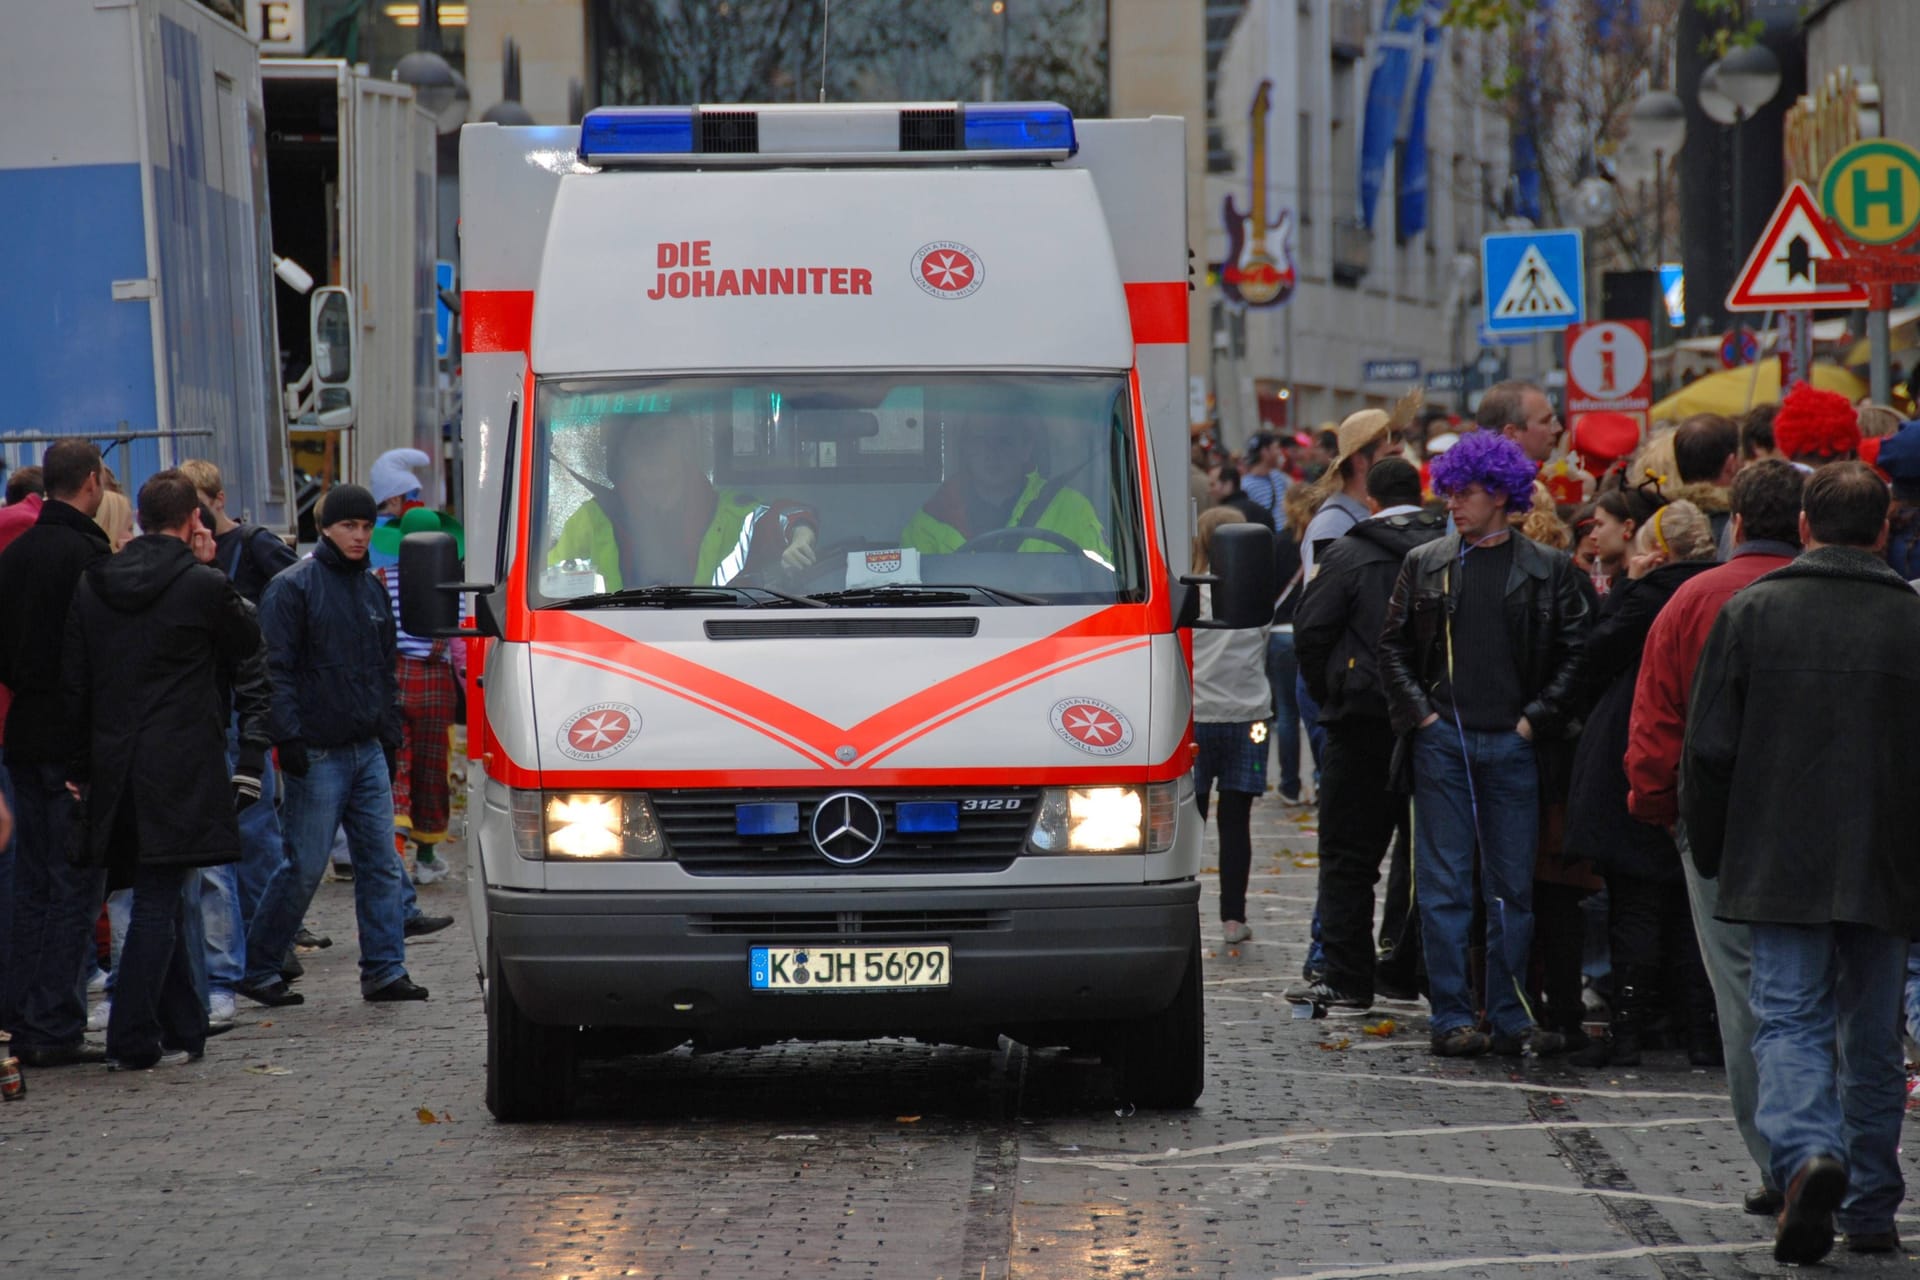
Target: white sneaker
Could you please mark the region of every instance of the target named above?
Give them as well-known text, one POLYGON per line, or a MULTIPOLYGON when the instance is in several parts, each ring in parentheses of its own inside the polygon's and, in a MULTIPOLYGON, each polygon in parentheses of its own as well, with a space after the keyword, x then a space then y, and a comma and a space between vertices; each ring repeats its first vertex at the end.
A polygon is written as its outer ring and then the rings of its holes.
POLYGON ((1237 944, 1250 940, 1252 932, 1246 922, 1235 920, 1223 921, 1223 930, 1224 940, 1230 944, 1237 944))
POLYGON ((425 885, 437 882, 447 877, 450 871, 447 861, 423 847, 416 858, 413 878, 415 885, 425 885))
POLYGON ((208 1016, 211 1023, 231 1022, 235 1018, 237 1009, 235 996, 230 992, 215 992, 210 995, 208 1009, 208 1016))
POLYGON ((88 981, 87 989, 90 994, 105 993, 109 974, 104 970, 96 967, 88 981))
POLYGON ((86 1026, 87 1031, 102 1031, 107 1028, 110 1017, 111 1000, 102 1000, 90 1010, 86 1026))

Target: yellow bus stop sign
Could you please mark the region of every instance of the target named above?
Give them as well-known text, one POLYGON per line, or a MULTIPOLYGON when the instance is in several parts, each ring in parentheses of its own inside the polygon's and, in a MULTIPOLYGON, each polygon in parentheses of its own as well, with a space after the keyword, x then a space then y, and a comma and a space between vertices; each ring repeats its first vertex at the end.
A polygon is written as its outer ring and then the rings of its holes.
POLYGON ((1900 244, 1920 229, 1920 154, 1901 142, 1879 139, 1860 142, 1845 149, 1828 165, 1820 188, 1823 211, 1846 236, 1863 245, 1884 246, 1900 244))

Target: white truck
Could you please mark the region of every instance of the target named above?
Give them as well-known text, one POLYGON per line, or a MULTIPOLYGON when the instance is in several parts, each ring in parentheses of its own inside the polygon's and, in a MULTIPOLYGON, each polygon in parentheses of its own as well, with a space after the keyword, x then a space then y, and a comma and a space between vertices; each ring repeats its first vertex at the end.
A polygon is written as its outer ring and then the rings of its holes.
MULTIPOLYGON (((435 124, 407 86, 375 78, 364 68, 340 59, 262 58, 265 173, 273 195, 274 252, 299 264, 321 284, 306 299, 284 290, 280 298, 285 418, 302 472, 365 484, 372 461, 386 450, 410 446, 438 459, 444 455, 435 352, 436 234, 435 124)), ((424 500, 433 507, 447 501, 440 466, 426 478, 424 500)), ((319 494, 317 482, 303 494, 303 513, 319 494)))
MULTIPOLYGON (((1185 403, 1186 251, 1182 123, 1176 119, 1080 122, 1052 104, 929 104, 599 109, 576 129, 467 126, 462 138, 467 568, 445 534, 411 534, 401 548, 404 625, 416 634, 449 633, 460 590, 475 591, 479 633, 471 711, 472 914, 488 1002, 488 1107, 503 1121, 564 1113, 582 1050, 902 1035, 956 1043, 1070 1045, 1112 1055, 1129 1099, 1185 1107, 1202 1092, 1204 1047, 1197 909, 1202 826, 1192 799, 1190 677, 1179 628, 1193 624, 1185 403)), ((1233 626, 1263 622, 1274 599, 1271 537, 1249 527, 1216 540, 1215 616, 1233 626)))
POLYGON ((103 0, 99 3, 14 6, 0 21, 0 209, 6 213, 6 235, 0 238, 0 363, 7 394, 0 398, 0 445, 10 466, 29 464, 55 439, 95 440, 129 494, 150 474, 191 456, 210 457, 222 468, 232 513, 287 532, 293 524, 289 458, 278 405, 262 91, 255 43, 244 30, 191 0, 103 0))

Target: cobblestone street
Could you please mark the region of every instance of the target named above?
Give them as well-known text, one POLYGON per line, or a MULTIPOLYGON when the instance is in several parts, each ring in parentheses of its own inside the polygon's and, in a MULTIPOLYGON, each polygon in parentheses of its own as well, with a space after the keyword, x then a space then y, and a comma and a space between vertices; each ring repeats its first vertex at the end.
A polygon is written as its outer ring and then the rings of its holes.
MULTIPOLYGON (((427 909, 459 912, 460 925, 409 947, 412 974, 434 991, 427 1005, 371 1006, 356 997, 350 885, 325 884, 313 915, 336 945, 307 955, 304 1008, 243 1008, 241 1028, 211 1042, 204 1063, 124 1077, 91 1067, 30 1072, 28 1099, 0 1107, 0 1252, 11 1275, 325 1277, 503 1276, 844 1277, 1321 1277, 1414 1275, 1708 1277, 1786 1274, 1770 1260, 1770 1225, 1739 1210, 1752 1176, 1728 1115, 1720 1074, 1686 1068, 1682 1053, 1651 1054, 1646 1068, 1601 1074, 1499 1058, 1441 1065, 1426 1052, 1425 1020, 1410 1006, 1381 1006, 1400 1026, 1385 1039, 1363 1034, 1361 1020, 1295 1021, 1279 993, 1300 967, 1313 886, 1313 834, 1266 801, 1255 809, 1254 941, 1229 952, 1206 899, 1211 1075, 1199 1108, 1183 1115, 1135 1112, 1098 1065, 1015 1048, 997 1053, 886 1043, 628 1059, 588 1066, 578 1114, 561 1126, 497 1126, 482 1106, 484 1020, 460 879, 422 890, 427 909)), ((1835 1252, 1831 1266, 1870 1275, 1912 1274, 1909 1256, 1876 1263, 1835 1252)))

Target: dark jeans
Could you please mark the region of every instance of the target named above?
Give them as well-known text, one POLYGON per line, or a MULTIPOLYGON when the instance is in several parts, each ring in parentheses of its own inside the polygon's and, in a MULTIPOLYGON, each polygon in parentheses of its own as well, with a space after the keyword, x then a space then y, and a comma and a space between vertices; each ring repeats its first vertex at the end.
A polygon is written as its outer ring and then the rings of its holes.
MULTIPOLYGON (((1250 811, 1254 797, 1247 793, 1222 789, 1220 795, 1217 823, 1220 847, 1220 919, 1246 922, 1246 896, 1251 867, 1250 811)), ((1203 791, 1195 796, 1203 823, 1207 816, 1209 795, 1203 791)))
MULTIPOLYGON (((1583 1030, 1584 1014, 1581 968, 1585 943, 1585 914, 1581 903, 1586 891, 1578 887, 1537 880, 1534 887, 1534 953, 1538 968, 1536 992, 1541 998, 1534 1011, 1537 1025, 1565 1033, 1583 1030)), ((1680 908, 1685 915, 1684 898, 1680 908)))
POLYGON ((1605 875, 1608 895, 1608 938, 1614 967, 1641 966, 1659 969, 1663 981, 1672 984, 1683 980, 1686 985, 1706 989, 1707 981, 1688 903, 1678 882, 1609 873, 1605 875))
MULTIPOLYGON (((233 869, 244 929, 250 927, 272 877, 289 861, 281 827, 278 773, 270 753, 261 777, 262 798, 239 813, 242 859, 233 869)), ((239 748, 237 721, 230 725, 228 745, 230 766, 237 764, 239 748)))
POLYGON ((1292 631, 1276 629, 1269 636, 1266 657, 1266 669, 1274 702, 1274 716, 1269 722, 1269 736, 1276 746, 1280 767, 1279 788, 1283 795, 1298 800, 1301 790, 1300 711, 1294 693, 1299 674, 1292 631))
POLYGON ((1320 860, 1316 909, 1321 926, 1326 982, 1340 992, 1369 1000, 1373 997, 1376 947, 1374 932, 1374 893, 1382 862, 1403 819, 1408 801, 1391 790, 1389 779, 1395 737, 1387 721, 1352 716, 1326 726, 1320 801, 1320 860))
POLYGON ((164 1051, 184 1050, 196 1056, 204 1050, 208 1027, 203 972, 195 962, 205 953, 200 927, 199 872, 197 868, 140 866, 134 874, 131 915, 118 966, 107 1036, 108 1054, 125 1065, 142 1068, 152 1065, 164 1051))
POLYGON ((1323 767, 1325 747, 1325 730, 1319 722, 1320 709, 1307 688, 1303 677, 1296 675, 1294 682, 1295 703, 1301 720, 1306 727, 1309 747, 1313 763, 1315 790, 1319 788, 1323 767))
POLYGON ((16 798, 16 852, 14 870, 14 921, 5 975, 6 997, 3 1013, 15 1048, 53 1048, 75 1045, 83 1041, 87 1014, 85 984, 92 967, 94 925, 105 897, 106 872, 73 867, 68 858, 69 833, 77 817, 77 806, 65 788, 65 770, 61 767, 15 763, 8 766, 16 798))
MULTIPOLYGON (((13 914, 15 851, 16 837, 10 836, 0 847, 0 1027, 8 1026, 9 999, 7 974, 11 971, 10 944, 13 914)), ((18 808, 10 775, 5 767, 4 749, 0 747, 0 798, 4 798, 9 812, 16 812, 18 808)))

